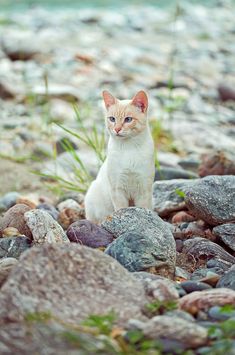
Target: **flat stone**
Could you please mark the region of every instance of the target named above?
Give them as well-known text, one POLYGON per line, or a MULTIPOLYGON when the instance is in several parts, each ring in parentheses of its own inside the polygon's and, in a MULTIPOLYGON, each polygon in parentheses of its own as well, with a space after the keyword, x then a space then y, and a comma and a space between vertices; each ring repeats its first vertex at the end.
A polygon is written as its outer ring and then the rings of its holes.
POLYGON ((59 213, 57 209, 52 205, 45 203, 40 203, 37 207, 37 209, 44 210, 48 213, 56 220, 58 219, 59 213))
POLYGON ((223 224, 219 226, 214 227, 212 233, 213 231, 213 234, 223 241, 228 247, 234 251, 235 251, 235 224, 229 223, 227 224, 223 224))
POLYGON ((194 214, 198 218, 202 219, 211 225, 216 225, 235 221, 235 176, 229 175, 224 176, 208 176, 202 179, 198 180, 194 180, 194 184, 189 188, 186 194, 185 202, 190 212, 194 214))
POLYGON ((95 224, 87 220, 82 220, 75 222, 70 225, 66 233, 70 241, 73 242, 88 246, 94 248, 102 248, 106 247, 112 242, 114 238, 112 234, 102 227, 95 224))
POLYGON ((184 197, 186 192, 187 192, 189 187, 193 186, 196 180, 180 179, 172 179, 174 180, 159 181, 155 181, 153 185, 153 209, 162 217, 168 216, 170 213, 181 210, 185 207, 184 197))
POLYGON ((14 237, 0 238, 0 258, 4 258, 8 257, 19 258, 19 256, 31 246, 31 240, 24 236, 16 236, 18 237, 14 237))
POLYGON ((216 306, 212 306, 214 307, 209 308, 208 313, 209 318, 213 320, 220 321, 224 321, 230 318, 231 316, 235 316, 235 311, 228 311, 224 310, 222 307, 216 306))
POLYGON ((69 243, 69 240, 66 235, 63 229, 54 219, 50 214, 43 210, 35 209, 25 213, 24 216, 26 223, 30 230, 32 234, 33 240, 37 243, 46 243, 44 242, 51 243, 69 243))
POLYGON ((26 315, 32 313, 48 312, 61 321, 77 324, 92 314, 105 315, 112 311, 117 315, 117 323, 124 325, 128 319, 134 317, 145 319, 141 311, 147 302, 143 285, 124 269, 117 261, 100 251, 83 246, 79 246, 74 243, 68 244, 47 244, 33 247, 20 259, 17 272, 11 274, 1 289, 0 298, 0 328, 7 321, 17 322, 23 321, 26 315))
POLYGON ((171 231, 168 225, 154 212, 143 208, 133 207, 129 208, 121 209, 106 219, 102 224, 103 227, 117 238, 108 247, 105 252, 116 259, 131 272, 136 271, 145 271, 151 269, 155 271, 154 272, 163 276, 169 276, 174 274, 175 261, 176 257, 176 248, 174 239, 171 231))

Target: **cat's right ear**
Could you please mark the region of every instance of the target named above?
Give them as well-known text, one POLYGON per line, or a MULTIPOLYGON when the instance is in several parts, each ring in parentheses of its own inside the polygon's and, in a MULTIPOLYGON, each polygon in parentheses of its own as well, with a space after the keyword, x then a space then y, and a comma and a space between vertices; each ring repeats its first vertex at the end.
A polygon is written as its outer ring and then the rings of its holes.
POLYGON ((116 99, 114 96, 107 91, 106 90, 102 92, 104 93, 102 93, 106 109, 107 109, 111 106, 115 104, 117 100, 116 99))

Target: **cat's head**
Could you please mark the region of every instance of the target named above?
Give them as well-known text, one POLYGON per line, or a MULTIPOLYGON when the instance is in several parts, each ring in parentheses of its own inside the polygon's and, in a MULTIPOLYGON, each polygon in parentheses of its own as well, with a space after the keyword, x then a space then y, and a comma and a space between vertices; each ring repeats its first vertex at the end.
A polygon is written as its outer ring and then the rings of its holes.
POLYGON ((136 94, 132 100, 119 100, 112 95, 107 91, 103 91, 103 97, 106 109, 106 125, 111 135, 120 139, 125 138, 132 137, 137 135, 145 129, 147 122, 147 117, 148 99, 146 94, 144 91, 140 91, 136 94))

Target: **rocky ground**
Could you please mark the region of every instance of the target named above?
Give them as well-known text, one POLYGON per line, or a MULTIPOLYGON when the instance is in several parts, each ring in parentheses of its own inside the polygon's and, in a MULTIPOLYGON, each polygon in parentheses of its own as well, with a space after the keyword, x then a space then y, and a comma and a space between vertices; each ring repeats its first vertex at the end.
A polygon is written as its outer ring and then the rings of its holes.
POLYGON ((234 59, 235 49, 234 5, 227 0, 212 8, 187 4, 168 9, 144 6, 120 8, 118 14, 115 10, 93 9, 54 11, 36 8, 21 12, 2 13, 0 17, 1 40, 0 45, 0 208, 2 216, 0 223, 0 353, 5 354, 65 354, 162 354, 235 354, 235 163, 234 156, 235 140, 234 117, 235 85, 234 59), (95 225, 84 219, 84 193, 91 180, 96 174, 103 150, 103 119, 101 93, 102 89, 108 89, 120 98, 130 98, 140 89, 148 90, 150 100, 149 116, 157 154, 155 181, 153 188, 153 211, 133 207, 117 211, 99 226, 95 225), (58 123, 80 134, 80 138, 59 127, 58 123), (35 174, 35 170, 47 175, 43 179, 35 174), (78 109, 79 117, 74 113, 74 103, 78 109))

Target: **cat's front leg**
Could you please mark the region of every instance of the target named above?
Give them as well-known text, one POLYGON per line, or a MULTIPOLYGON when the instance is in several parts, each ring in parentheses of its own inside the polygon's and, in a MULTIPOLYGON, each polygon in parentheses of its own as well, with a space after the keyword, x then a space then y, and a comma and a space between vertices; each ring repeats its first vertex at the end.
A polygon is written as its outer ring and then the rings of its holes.
POLYGON ((111 197, 112 201, 115 211, 121 209, 121 208, 125 208, 129 206, 129 201, 125 193, 122 189, 113 189, 111 193, 111 197))
POLYGON ((148 190, 143 191, 136 196, 134 200, 134 205, 137 207, 141 207, 146 208, 152 210, 153 205, 152 200, 152 188, 150 191, 148 190))

